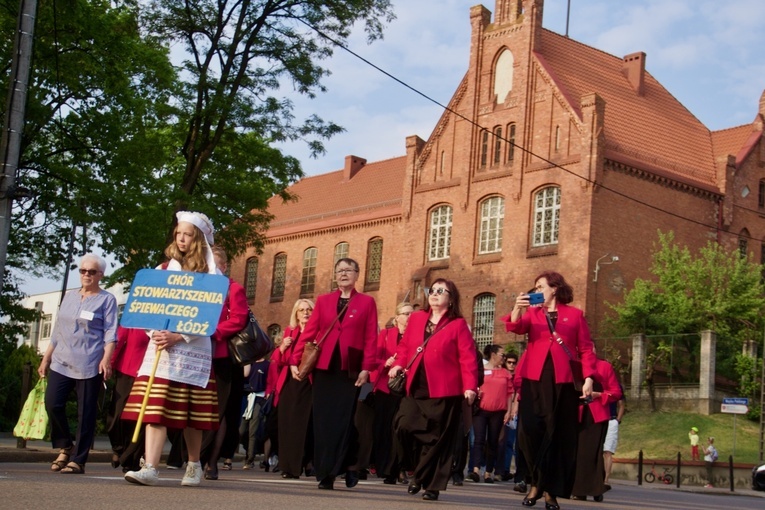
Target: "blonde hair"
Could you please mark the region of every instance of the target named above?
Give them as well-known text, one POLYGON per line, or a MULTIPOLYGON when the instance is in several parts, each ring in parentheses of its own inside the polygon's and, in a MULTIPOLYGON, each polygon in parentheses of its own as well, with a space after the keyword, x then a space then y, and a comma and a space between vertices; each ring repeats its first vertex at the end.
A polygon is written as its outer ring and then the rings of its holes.
POLYGON ((195 272, 208 272, 209 268, 206 261, 205 252, 208 246, 203 233, 199 228, 192 224, 193 228, 193 233, 189 248, 186 253, 181 252, 177 245, 175 240, 179 226, 177 224, 173 231, 173 240, 167 247, 164 252, 166 256, 179 262, 183 270, 195 272))
POLYGON ((299 323, 297 317, 297 313, 299 308, 302 303, 306 303, 313 311, 314 307, 314 302, 309 299, 301 298, 296 301, 293 307, 292 312, 290 318, 290 327, 294 328, 298 327, 299 323))
POLYGON ((403 308, 406 307, 412 307, 412 304, 408 302, 400 302, 396 307, 395 311, 395 315, 397 315, 401 314, 403 308))

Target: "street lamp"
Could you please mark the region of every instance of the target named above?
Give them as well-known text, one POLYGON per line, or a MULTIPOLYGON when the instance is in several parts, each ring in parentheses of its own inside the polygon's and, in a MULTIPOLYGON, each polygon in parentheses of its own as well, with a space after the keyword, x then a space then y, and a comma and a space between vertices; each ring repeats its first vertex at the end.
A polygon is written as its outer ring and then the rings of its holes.
POLYGON ((607 265, 612 264, 619 261, 619 256, 615 255, 611 256, 610 253, 608 253, 597 260, 595 265, 593 282, 598 282, 598 275, 601 265, 607 265), (609 256, 612 257, 609 261, 602 261, 609 256))

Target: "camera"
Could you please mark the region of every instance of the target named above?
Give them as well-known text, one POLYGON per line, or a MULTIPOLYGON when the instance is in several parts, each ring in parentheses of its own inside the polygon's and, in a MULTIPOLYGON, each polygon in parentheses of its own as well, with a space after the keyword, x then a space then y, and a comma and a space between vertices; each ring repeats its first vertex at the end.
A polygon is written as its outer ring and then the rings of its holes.
POLYGON ((544 297, 543 293, 535 292, 536 293, 532 293, 528 294, 529 304, 532 305, 536 305, 544 303, 544 297))

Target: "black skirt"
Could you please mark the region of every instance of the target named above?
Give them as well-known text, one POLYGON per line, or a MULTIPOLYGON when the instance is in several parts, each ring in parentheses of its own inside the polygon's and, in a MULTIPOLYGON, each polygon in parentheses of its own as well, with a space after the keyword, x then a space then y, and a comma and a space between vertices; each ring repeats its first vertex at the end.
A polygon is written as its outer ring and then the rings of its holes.
POLYGON ((279 396, 278 415, 279 435, 282 439, 279 454, 279 462, 280 468, 284 473, 295 476, 299 476, 304 466, 310 461, 313 454, 313 444, 311 440, 313 436, 313 431, 309 429, 312 413, 312 387, 308 378, 301 381, 294 379, 288 369, 287 378, 279 396))
POLYGON ((609 421, 595 423, 590 410, 586 407, 583 411, 582 421, 578 435, 578 447, 576 461, 576 476, 573 488, 571 493, 578 496, 598 496, 604 493, 604 474, 603 447, 609 421))

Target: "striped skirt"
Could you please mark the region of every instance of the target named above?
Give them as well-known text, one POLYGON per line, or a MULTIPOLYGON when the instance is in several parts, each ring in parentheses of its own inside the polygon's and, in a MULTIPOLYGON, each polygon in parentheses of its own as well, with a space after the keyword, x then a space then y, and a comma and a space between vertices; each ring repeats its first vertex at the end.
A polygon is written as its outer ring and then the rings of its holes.
MULTIPOLYGON (((201 430, 217 430, 219 426, 219 418, 216 383, 212 376, 208 381, 207 387, 203 388, 156 377, 152 385, 149 398, 143 419, 143 423, 159 424, 174 429, 191 428, 201 430)), ((149 376, 139 376, 134 383, 121 417, 124 420, 137 421, 147 386, 149 376)))

